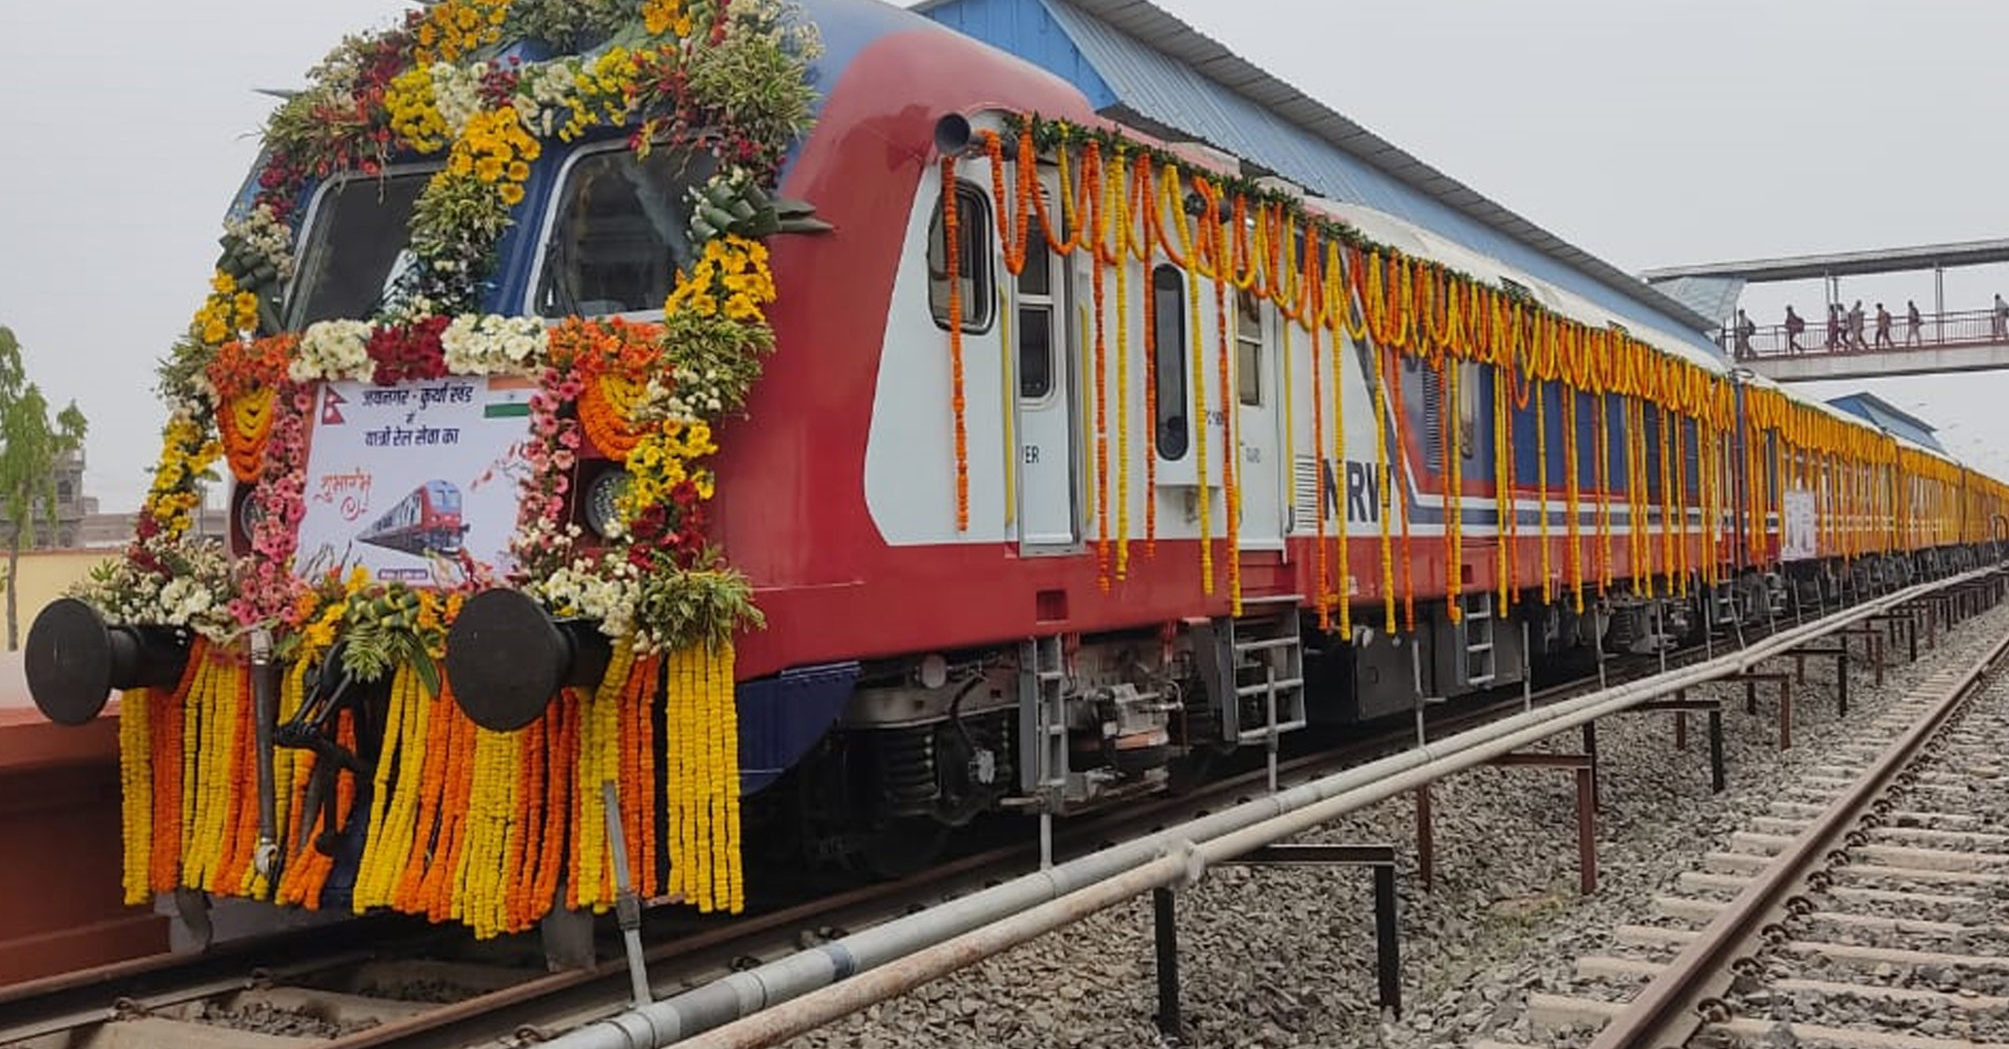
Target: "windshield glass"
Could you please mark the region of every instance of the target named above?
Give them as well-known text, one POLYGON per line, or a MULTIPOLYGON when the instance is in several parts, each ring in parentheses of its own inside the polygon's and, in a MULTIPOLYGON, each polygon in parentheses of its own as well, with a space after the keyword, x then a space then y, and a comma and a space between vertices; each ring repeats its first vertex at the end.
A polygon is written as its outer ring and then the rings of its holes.
POLYGON ((407 250, 414 203, 430 176, 430 171, 415 171, 382 177, 353 177, 335 182, 322 193, 312 214, 290 303, 289 326, 296 330, 319 320, 372 317, 385 295, 386 289, 409 257, 407 250))
POLYGON ((542 317, 591 316, 659 310, 669 295, 677 268, 691 270, 696 262, 686 229, 690 213, 690 189, 702 185, 716 167, 708 153, 656 148, 645 160, 624 149, 587 154, 572 165, 559 199, 536 294, 535 309, 542 317))

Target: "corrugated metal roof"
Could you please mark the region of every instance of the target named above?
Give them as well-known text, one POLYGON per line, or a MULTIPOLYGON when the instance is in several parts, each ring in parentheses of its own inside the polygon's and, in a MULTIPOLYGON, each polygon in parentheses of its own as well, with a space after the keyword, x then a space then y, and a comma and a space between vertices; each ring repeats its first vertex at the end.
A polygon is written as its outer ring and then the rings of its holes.
MULTIPOLYGON (((1095 76, 1085 93, 1108 92, 1107 115, 1171 137, 1194 137, 1334 199, 1365 205, 1405 219, 1577 293, 1624 323, 1677 329, 1700 346, 1710 345, 1700 332, 1715 326, 1707 317, 1557 237, 1416 158, 1247 61, 1146 0, 934 0, 915 8, 1068 77, 1074 72, 1024 34, 1024 26, 993 36, 981 31, 968 16, 975 9, 1043 9, 1064 32, 1095 76)), ((994 13, 981 21, 997 26, 994 13)))

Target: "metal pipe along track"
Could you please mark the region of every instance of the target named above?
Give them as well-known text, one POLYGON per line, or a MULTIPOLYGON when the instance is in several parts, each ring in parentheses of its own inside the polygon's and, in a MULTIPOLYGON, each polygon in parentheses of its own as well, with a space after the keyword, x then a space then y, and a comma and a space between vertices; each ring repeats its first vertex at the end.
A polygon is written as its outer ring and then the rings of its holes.
POLYGON ((755 1047, 826 1023, 1155 887, 1194 877, 1207 865, 1240 855, 1528 744, 1661 697, 1748 670, 1764 660, 1941 589, 1981 579, 1996 570, 1983 569, 1907 588, 1806 625, 1779 632, 1741 650, 1670 673, 1592 693, 1493 723, 1025 876, 936 908, 913 914, 570 1032, 547 1044, 568 1049, 653 1049, 712 1032, 697 1045, 755 1047), (869 981, 855 981, 859 974, 898 963, 898 969, 869 981))

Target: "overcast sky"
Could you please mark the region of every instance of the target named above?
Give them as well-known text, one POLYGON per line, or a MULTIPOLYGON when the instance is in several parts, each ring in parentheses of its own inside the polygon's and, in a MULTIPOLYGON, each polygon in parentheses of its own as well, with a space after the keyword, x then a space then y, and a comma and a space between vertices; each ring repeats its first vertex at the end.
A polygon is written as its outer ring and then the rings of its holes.
MULTIPOLYGON (((1158 0, 1210 36, 1521 215, 1631 272, 1663 265, 2009 236, 2003 172, 2008 167, 2009 5, 1968 0, 1468 0, 1430 5, 1309 0, 1158 0)), ((406 5, 388 0, 169 0, 0 0, 0 257, 0 321, 19 334, 32 372, 58 403, 75 397, 92 421, 89 486, 111 510, 136 506, 155 452, 160 413, 151 393, 151 367, 200 301, 225 207, 255 156, 254 133, 272 102, 251 89, 293 86, 341 33, 390 20, 406 5)), ((1878 392, 1943 424, 1948 445, 2009 477, 2009 374, 1988 374, 1879 383, 1878 392)), ((1995 266, 1948 276, 1949 308, 1982 308, 1996 289, 2009 293, 2009 272, 1995 266)), ((1811 285, 1752 290, 1745 303, 1759 323, 1775 322, 1787 300, 1818 317, 1822 290, 1811 285)), ((1843 285, 1844 299, 1918 300, 1930 309, 1930 277, 1865 279, 1843 285)))

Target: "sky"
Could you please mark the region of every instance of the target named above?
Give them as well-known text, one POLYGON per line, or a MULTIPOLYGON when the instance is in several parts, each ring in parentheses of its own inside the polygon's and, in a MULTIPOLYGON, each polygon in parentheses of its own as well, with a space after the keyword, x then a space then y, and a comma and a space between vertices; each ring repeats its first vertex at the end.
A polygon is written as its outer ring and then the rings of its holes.
MULTIPOLYGON (((2009 168, 2009 61, 2009 4, 1956 0, 1456 0, 1425 5, 1327 0, 1158 0, 1162 6, 1250 60, 1524 217, 1630 272, 1671 265, 2009 236, 2002 171, 2009 168)), ((274 101, 252 89, 293 87, 341 34, 390 21, 407 5, 389 0, 322 0, 309 4, 246 0, 0 0, 0 307, 0 323, 17 331, 31 372, 58 405, 73 398, 91 419, 87 489, 112 510, 136 507, 156 451, 161 412, 152 392, 151 368, 199 303, 216 253, 221 216, 256 155, 256 131, 274 101)), ((1864 385, 1936 423, 1951 451, 2009 478, 2009 372, 1797 387, 1824 397, 1864 385)), ((1752 289, 1744 304, 1758 323, 1776 323, 1788 301, 1819 318, 1824 297, 1818 283, 1752 289)), ((1843 282, 1843 300, 1918 301, 1930 309, 1931 277, 1911 275, 1843 282)), ((1997 289, 2009 295, 2009 266, 1948 273, 1948 308, 1983 308, 1997 289)))

